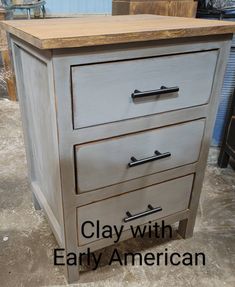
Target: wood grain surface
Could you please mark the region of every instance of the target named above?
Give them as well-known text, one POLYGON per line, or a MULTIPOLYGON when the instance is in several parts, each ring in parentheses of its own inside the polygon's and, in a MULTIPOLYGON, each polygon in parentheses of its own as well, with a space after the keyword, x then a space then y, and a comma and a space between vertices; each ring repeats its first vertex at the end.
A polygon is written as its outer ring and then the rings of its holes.
POLYGON ((95 16, 76 18, 52 19, 36 20, 32 21, 22 20, 4 21, 0 22, 0 26, 4 28, 9 32, 29 43, 41 49, 50 49, 76 47, 100 45, 155 40, 162 39, 177 38, 208 35, 225 34, 229 34, 235 32, 235 23, 230 22, 209 20, 177 17, 172 17, 152 15, 125 15, 121 16, 95 16))
MULTIPOLYGON (((7 40, 6 31, 5 33, 4 29, 0 28, 0 51, 4 51, 7 50, 7 40)), ((0 8, 0 21, 5 20, 6 11, 4 9, 0 8)))
POLYGON ((5 51, 1 51, 2 62, 3 62, 4 67, 9 74, 10 72, 10 74, 6 81, 8 96, 9 99, 13 101, 16 101, 17 99, 16 91, 15 76, 12 65, 12 61, 10 55, 10 51, 8 50, 3 50, 5 51))
POLYGON ((168 16, 187 17, 195 17, 197 9, 198 2, 190 0, 177 0, 173 1, 165 0, 157 1, 159 0, 152 0, 148 1, 142 0, 113 0, 112 5, 112 15, 126 15, 131 14, 129 15, 142 14, 152 14, 168 16))
MULTIPOLYGON (((9 48, 8 47, 8 43, 6 31, 0 27, 0 56, 2 59, 2 60, 4 67, 9 74, 10 74, 8 78, 6 80, 7 90, 8 96, 10 100, 16 101, 16 92, 15 81, 15 77, 12 66, 9 48)), ((5 20, 6 16, 6 12, 5 9, 0 8, 0 20, 5 20)))
POLYGON ((135 2, 131 3, 130 8, 130 14, 153 14, 169 16, 186 17, 194 17, 196 16, 197 6, 198 3, 194 1, 153 1, 146 1, 142 2, 135 2))

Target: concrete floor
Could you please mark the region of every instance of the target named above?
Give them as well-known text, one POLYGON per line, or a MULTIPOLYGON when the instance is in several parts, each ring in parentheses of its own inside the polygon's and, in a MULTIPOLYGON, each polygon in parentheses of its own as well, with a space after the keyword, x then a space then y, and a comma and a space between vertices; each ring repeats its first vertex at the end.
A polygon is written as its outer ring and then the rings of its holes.
MULTIPOLYGON (((175 235, 173 240, 160 240, 132 239, 118 244, 119 251, 161 252, 167 247, 170 252, 204 252, 206 256, 206 266, 188 267, 172 267, 158 266, 150 267, 146 266, 142 267, 129 265, 125 267, 117 265, 107 266, 107 260, 103 260, 101 265, 95 272, 84 266, 80 286, 90 287, 109 286, 157 286, 164 287, 197 286, 208 287, 235 286, 235 274, 234 270, 235 262, 235 207, 234 203, 235 187, 235 173, 231 168, 220 170, 216 165, 218 151, 212 148, 210 155, 193 238, 184 240, 175 235)), ((0 100, 0 287, 8 287, 66 286, 62 270, 53 266, 52 253, 57 244, 45 217, 42 211, 35 211, 31 201, 31 196, 27 179, 26 162, 18 104, 4 100, 0 100)), ((104 250, 108 256, 112 251, 113 246, 104 250)))

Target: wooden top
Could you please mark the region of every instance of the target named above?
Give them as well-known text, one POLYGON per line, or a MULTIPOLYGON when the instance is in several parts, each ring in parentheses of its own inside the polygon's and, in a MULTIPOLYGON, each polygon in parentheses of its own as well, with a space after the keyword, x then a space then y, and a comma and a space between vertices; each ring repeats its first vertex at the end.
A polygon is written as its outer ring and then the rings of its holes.
POLYGON ((20 20, 4 21, 0 22, 0 27, 5 28, 9 32, 40 49, 51 49, 75 47, 101 45, 133 42, 154 40, 176 38, 222 34, 229 34, 235 32, 235 22, 230 22, 190 18, 170 17, 154 15, 124 15, 122 16, 93 16, 77 18, 73 18, 34 20, 20 20))

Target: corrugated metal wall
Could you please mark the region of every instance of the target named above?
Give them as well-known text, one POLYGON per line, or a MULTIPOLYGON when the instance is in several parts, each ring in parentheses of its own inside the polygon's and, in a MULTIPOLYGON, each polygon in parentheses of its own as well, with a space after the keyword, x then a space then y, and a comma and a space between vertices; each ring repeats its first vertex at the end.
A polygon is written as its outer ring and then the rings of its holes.
POLYGON ((227 117, 228 111, 229 110, 233 94, 233 91, 235 87, 235 35, 233 38, 232 44, 231 51, 225 75, 224 82, 220 97, 220 101, 219 108, 217 114, 212 140, 212 145, 217 146, 221 145, 222 140, 224 131, 225 121, 227 117))
POLYGON ((61 15, 70 14, 110 14, 112 9, 112 0, 66 0, 68 1, 60 0, 46 0, 47 4, 46 7, 48 15, 49 14, 53 15, 54 14, 56 15, 63 14, 61 15))

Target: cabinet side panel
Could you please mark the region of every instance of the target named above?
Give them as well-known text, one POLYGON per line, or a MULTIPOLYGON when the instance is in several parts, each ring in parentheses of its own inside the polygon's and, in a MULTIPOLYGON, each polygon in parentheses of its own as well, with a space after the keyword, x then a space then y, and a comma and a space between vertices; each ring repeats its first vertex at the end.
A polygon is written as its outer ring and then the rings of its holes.
POLYGON ((14 55, 17 77, 17 87, 21 110, 24 131, 29 178, 35 193, 46 212, 50 221, 61 238, 60 226, 62 225, 62 218, 60 177, 58 147, 57 135, 55 119, 55 112, 53 98, 50 94, 50 90, 48 76, 48 64, 37 58, 14 43, 14 55))

